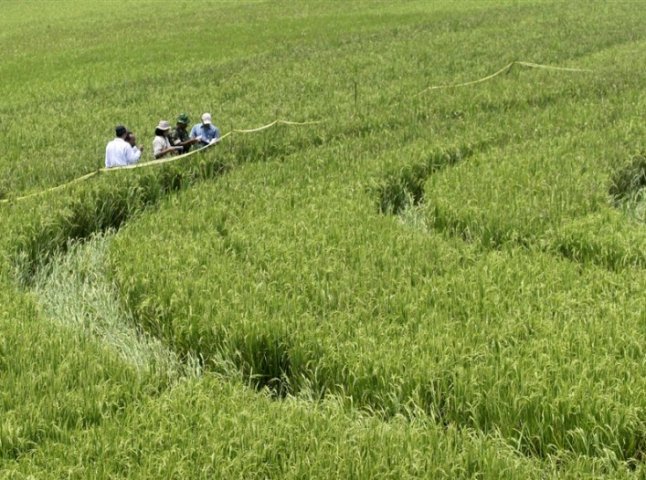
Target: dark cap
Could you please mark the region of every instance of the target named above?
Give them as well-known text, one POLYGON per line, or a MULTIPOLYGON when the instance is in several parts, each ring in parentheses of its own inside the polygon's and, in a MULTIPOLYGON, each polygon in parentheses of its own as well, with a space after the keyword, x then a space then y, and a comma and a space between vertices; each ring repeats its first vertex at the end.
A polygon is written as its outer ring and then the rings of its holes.
POLYGON ((117 125, 115 129, 115 132, 117 137, 121 137, 128 133, 128 132, 127 128, 123 125, 117 125))
POLYGON ((187 114, 185 113, 181 113, 177 118, 177 123, 184 124, 186 125, 189 124, 190 120, 187 114))

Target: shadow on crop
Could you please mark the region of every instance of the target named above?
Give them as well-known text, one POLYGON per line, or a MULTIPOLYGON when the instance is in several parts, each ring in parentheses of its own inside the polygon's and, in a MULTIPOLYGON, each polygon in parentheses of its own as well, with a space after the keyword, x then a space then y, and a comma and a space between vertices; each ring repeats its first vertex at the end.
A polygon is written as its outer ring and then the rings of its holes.
POLYGON ((617 170, 612 177, 609 192, 615 207, 620 208, 627 206, 634 205, 646 201, 646 153, 634 156, 628 164, 617 170))
POLYGON ((269 337, 265 335, 250 336, 239 342, 234 361, 241 369, 244 376, 255 389, 269 391, 274 399, 284 398, 289 394, 294 393, 290 380, 292 372, 291 361, 289 352, 290 348, 285 338, 279 336, 269 337))
POLYGON ((465 145, 432 151, 423 160, 405 165, 384 175, 384 178, 371 187, 373 193, 377 198, 379 213, 386 215, 401 215, 407 208, 420 205, 424 200, 424 184, 430 176, 444 169, 451 167, 492 146, 496 141, 483 141, 474 145, 465 145))

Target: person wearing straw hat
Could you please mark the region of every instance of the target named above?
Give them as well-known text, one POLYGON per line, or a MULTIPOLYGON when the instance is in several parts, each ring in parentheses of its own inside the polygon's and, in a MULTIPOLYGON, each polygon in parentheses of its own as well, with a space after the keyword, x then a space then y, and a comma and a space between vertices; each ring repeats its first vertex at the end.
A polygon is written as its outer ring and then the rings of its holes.
POLYGON ((170 141, 173 146, 178 146, 182 147, 181 153, 188 153, 190 150, 192 145, 198 142, 198 138, 191 138, 187 129, 190 122, 189 116, 185 113, 181 113, 177 118, 176 127, 171 130, 170 135, 170 141))
POLYGON ((180 146, 173 146, 170 144, 169 137, 171 127, 169 122, 161 119, 155 131, 155 136, 153 140, 153 154, 156 160, 169 155, 174 155, 184 148, 180 146))
POLYGON ((203 147, 217 142, 221 138, 220 130, 212 124, 212 118, 210 113, 204 113, 201 118, 202 122, 193 126, 190 135, 191 138, 197 140, 198 146, 203 147))
POLYGON ((129 135, 132 134, 124 125, 118 125, 115 129, 116 137, 107 144, 105 156, 105 168, 121 167, 137 163, 141 156, 141 149, 131 142, 127 141, 129 135))

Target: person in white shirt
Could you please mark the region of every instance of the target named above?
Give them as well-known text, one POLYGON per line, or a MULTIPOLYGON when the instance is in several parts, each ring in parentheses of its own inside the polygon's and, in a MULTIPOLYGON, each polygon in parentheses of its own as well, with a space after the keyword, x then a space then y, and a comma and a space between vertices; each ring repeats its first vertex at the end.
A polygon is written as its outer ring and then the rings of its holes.
POLYGON ((115 129, 116 138, 109 142, 106 147, 105 162, 105 168, 121 167, 137 163, 141 156, 141 149, 135 145, 134 146, 127 142, 126 139, 130 133, 124 125, 118 125, 115 129))
POLYGON ((168 155, 175 155, 184 149, 180 146, 176 147, 170 144, 169 137, 171 127, 169 121, 161 120, 155 130, 155 137, 152 144, 153 148, 153 154, 156 160, 168 155))

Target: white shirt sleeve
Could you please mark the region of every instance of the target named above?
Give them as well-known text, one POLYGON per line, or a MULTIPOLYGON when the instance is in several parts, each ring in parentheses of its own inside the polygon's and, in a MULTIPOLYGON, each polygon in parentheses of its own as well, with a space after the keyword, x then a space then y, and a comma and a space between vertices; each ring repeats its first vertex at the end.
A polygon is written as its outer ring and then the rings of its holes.
POLYGON ((110 144, 108 144, 106 148, 105 159, 105 168, 110 168, 113 166, 112 161, 111 151, 110 148, 110 144))
POLYGON ((164 149, 168 146, 165 140, 165 138, 157 136, 156 136, 153 141, 153 155, 156 156, 164 149))
POLYGON ((141 156, 141 152, 137 146, 133 147, 130 147, 127 152, 127 162, 128 164, 132 164, 137 163, 141 156))

